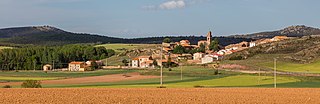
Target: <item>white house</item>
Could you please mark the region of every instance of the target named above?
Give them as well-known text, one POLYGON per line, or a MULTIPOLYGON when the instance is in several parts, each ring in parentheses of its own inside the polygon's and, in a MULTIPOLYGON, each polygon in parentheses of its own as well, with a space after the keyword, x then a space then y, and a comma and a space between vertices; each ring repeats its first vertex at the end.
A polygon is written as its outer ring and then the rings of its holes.
POLYGON ((255 42, 250 42, 249 45, 249 47, 253 47, 257 45, 256 44, 255 42))
POLYGON ((70 62, 69 65, 68 70, 71 71, 85 71, 85 63, 83 62, 70 62))
POLYGON ((204 53, 201 53, 197 52, 199 53, 194 53, 193 56, 193 60, 201 60, 201 59, 204 55, 204 53))
POLYGON ((131 60, 132 64, 131 62, 132 65, 131 66, 135 68, 139 68, 137 67, 142 68, 148 68, 153 66, 151 65, 153 62, 152 57, 150 56, 140 56, 131 60))
POLYGON ((132 67, 134 68, 138 68, 139 66, 139 59, 138 58, 134 58, 133 60, 132 58, 132 67))
POLYGON ((201 60, 201 64, 206 64, 211 63, 219 59, 217 59, 217 58, 212 55, 205 55, 201 60))

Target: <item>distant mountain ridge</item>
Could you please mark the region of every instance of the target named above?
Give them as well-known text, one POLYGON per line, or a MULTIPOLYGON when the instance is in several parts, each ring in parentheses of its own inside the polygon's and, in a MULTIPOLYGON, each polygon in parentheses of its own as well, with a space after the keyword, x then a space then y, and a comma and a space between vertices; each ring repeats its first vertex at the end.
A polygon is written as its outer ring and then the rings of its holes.
MULTIPOLYGON (((51 26, 32 26, 28 27, 20 27, 8 28, 0 29, 0 44, 22 44, 45 45, 62 45, 66 44, 87 43, 117 43, 140 44, 160 44, 165 37, 154 37, 140 38, 128 39, 122 38, 112 37, 97 35, 82 33, 76 33, 65 31, 61 29, 51 26)), ((306 26, 302 25, 298 25, 296 26, 292 26, 276 31, 267 32, 263 32, 245 35, 235 35, 223 37, 217 37, 220 41, 221 45, 225 46, 231 44, 238 43, 244 41, 249 41, 264 38, 271 38, 275 36, 283 35, 293 37, 300 37, 304 36, 320 34, 320 29, 306 26)), ((185 39, 189 40, 192 44, 196 44, 200 40, 206 40, 205 34, 202 36, 169 36, 172 41, 176 42, 185 39)))
MULTIPOLYGON (((139 38, 129 39, 112 37, 82 33, 76 33, 68 32, 58 28, 50 26, 32 26, 28 27, 20 27, 8 28, 0 29, 0 45, 17 44, 22 44, 45 45, 62 45, 66 44, 87 43, 116 43, 139 44, 158 44, 162 43, 162 40, 166 38, 171 38, 172 41, 177 42, 181 40, 187 39, 188 40, 193 44, 198 44, 196 43, 200 40, 206 40, 206 37, 200 36, 173 36, 153 37, 139 38)), ((225 46, 225 45, 237 43, 243 41, 251 41, 251 39, 236 38, 228 37, 217 37, 220 41, 221 45, 225 46)))
POLYGON ((60 29, 50 26, 33 26, 31 27, 20 27, 8 28, 0 29, 0 38, 9 38, 19 36, 24 36, 38 34, 55 34, 70 33, 65 31, 64 31, 60 29))
POLYGON ((271 38, 275 36, 281 36, 298 37, 307 36, 311 35, 315 35, 320 34, 320 29, 318 28, 309 27, 304 25, 299 25, 295 26, 290 26, 283 29, 277 31, 263 32, 251 34, 243 35, 233 35, 228 37, 241 38, 245 38, 258 39, 267 38, 271 38))
POLYGON ((125 39, 96 35, 89 34, 83 33, 75 33, 69 32, 50 26, 33 26, 31 27, 18 27, 10 28, 0 29, 0 43, 4 43, 23 44, 46 45, 61 45, 65 44, 84 43, 100 43, 98 42, 105 43, 109 42, 112 43, 123 42, 124 40, 125 39))

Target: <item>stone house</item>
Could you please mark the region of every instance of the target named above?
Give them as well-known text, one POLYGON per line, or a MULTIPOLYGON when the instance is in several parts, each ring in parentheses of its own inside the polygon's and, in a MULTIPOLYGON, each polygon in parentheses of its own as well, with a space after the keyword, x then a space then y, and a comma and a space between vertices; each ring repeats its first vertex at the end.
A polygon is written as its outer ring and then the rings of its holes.
POLYGON ((204 53, 197 52, 199 53, 194 53, 193 56, 193 60, 201 60, 202 57, 204 57, 204 53))
POLYGON ((48 64, 47 64, 43 66, 43 71, 51 71, 53 69, 52 65, 48 64))
POLYGON ((68 71, 86 71, 86 64, 83 62, 70 62, 68 66, 68 71))

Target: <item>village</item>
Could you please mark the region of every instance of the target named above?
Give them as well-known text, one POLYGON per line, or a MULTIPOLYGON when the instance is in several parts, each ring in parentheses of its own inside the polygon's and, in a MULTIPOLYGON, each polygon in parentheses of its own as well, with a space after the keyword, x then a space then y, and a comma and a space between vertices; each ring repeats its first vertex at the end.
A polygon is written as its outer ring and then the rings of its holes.
MULTIPOLYGON (((115 66, 108 66, 106 61, 102 60, 81 62, 75 61, 68 63, 68 68, 60 69, 62 71, 91 71, 95 69, 102 69, 100 68, 106 69, 111 68, 134 69, 154 69, 162 65, 165 67, 175 67, 179 65, 202 65, 213 64, 217 63, 223 59, 227 55, 249 48, 257 46, 262 44, 289 39, 289 37, 285 36, 276 36, 270 39, 261 39, 254 41, 248 42, 244 41, 236 44, 231 44, 222 48, 219 44, 219 50, 215 51, 210 49, 209 47, 211 43, 218 40, 212 39, 212 33, 213 32, 209 31, 206 36, 206 40, 202 40, 198 41, 198 44, 194 45, 189 42, 189 40, 182 40, 178 42, 163 42, 160 49, 159 53, 154 53, 150 55, 145 55, 139 56, 129 59, 128 65, 123 66, 119 65, 115 66), (178 54, 173 52, 176 47, 178 46, 188 50, 198 49, 204 46, 204 52, 196 52, 192 54, 190 53, 180 53, 178 54)), ((43 66, 43 70, 46 71, 54 70, 52 64, 47 64, 43 66)))
POLYGON ((154 68, 155 65, 153 63, 155 59, 157 63, 157 65, 166 64, 168 63, 168 60, 171 60, 172 64, 196 64, 201 65, 213 63, 217 62, 223 59, 224 56, 243 50, 249 48, 257 46, 262 44, 279 41, 287 39, 289 39, 289 37, 285 36, 276 36, 270 39, 262 39, 254 41, 248 42, 244 41, 236 44, 231 44, 223 48, 216 51, 209 50, 209 46, 213 41, 212 37, 212 33, 210 30, 207 34, 207 40, 200 40, 197 45, 194 45, 190 44, 189 40, 182 40, 179 42, 162 43, 162 47, 164 59, 160 60, 159 55, 160 54, 155 54, 148 56, 140 56, 132 59, 132 62, 131 67, 134 68, 154 68), (175 47, 180 46, 184 47, 186 49, 190 49, 188 50, 199 48, 202 46, 200 45, 205 45, 205 52, 197 52, 193 54, 173 54, 173 51, 175 47))

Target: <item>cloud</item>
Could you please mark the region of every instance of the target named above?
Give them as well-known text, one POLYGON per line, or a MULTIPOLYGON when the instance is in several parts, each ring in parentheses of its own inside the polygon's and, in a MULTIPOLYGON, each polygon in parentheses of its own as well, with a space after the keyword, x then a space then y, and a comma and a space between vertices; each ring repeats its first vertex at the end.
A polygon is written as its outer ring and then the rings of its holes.
POLYGON ((168 1, 161 4, 159 6, 160 9, 172 9, 183 8, 187 5, 186 4, 184 0, 175 0, 171 1, 168 1))
POLYGON ((148 10, 165 10, 180 9, 184 8, 188 6, 197 4, 207 2, 211 0, 169 0, 167 1, 162 3, 158 5, 152 5, 144 6, 141 8, 148 10))

